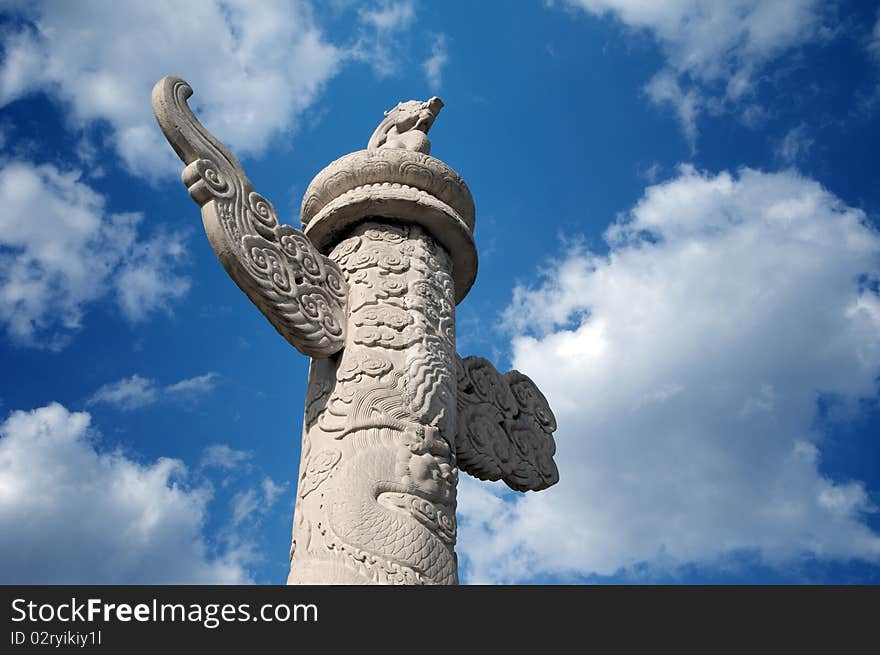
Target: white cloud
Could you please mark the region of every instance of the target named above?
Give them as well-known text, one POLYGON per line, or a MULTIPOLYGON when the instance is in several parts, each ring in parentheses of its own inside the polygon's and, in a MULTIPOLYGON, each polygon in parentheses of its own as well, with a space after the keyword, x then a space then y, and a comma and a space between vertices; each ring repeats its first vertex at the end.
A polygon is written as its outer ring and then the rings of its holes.
MULTIPOLYGON (((874 87, 870 90, 864 89, 857 92, 856 97, 856 107, 859 112, 864 115, 872 115, 880 102, 880 81, 875 81, 874 87)), ((867 53, 874 63, 880 66, 880 9, 878 9, 876 20, 869 34, 862 40, 867 53)))
POLYGON ((194 395, 207 393, 213 390, 216 385, 219 375, 213 371, 205 374, 191 378, 185 379, 167 386, 164 391, 166 395, 173 396, 177 396, 181 395, 190 397, 194 395))
POLYGON ((265 477, 260 485, 260 490, 252 488, 234 494, 232 501, 233 513, 231 526, 236 527, 247 521, 257 522, 264 516, 287 485, 275 483, 271 478, 265 477))
POLYGON ((670 104, 675 111, 684 134, 692 151, 695 151, 698 133, 697 119, 704 101, 693 87, 686 90, 679 84, 678 76, 666 69, 656 74, 645 87, 645 91, 650 99, 657 104, 670 104))
POLYGON ((106 384, 99 388, 87 401, 88 405, 101 404, 109 404, 124 410, 130 410, 148 406, 156 402, 159 396, 159 392, 153 380, 135 374, 130 377, 111 383, 106 384))
POLYGON ((380 33, 390 33, 408 28, 415 19, 414 3, 410 0, 404 0, 397 2, 386 0, 381 2, 374 8, 362 8, 359 12, 359 18, 361 22, 372 27, 380 33))
POLYGON ((868 44, 868 50, 874 59, 880 62, 880 11, 878 11, 878 15, 868 44))
POLYGON ((210 494, 209 488, 188 486, 186 468, 180 460, 161 458, 151 464, 139 463, 118 452, 100 452, 94 446, 89 413, 71 413, 60 404, 54 403, 30 412, 15 411, 0 426, 0 533, 0 580, 6 584, 205 584, 251 582, 245 567, 246 550, 229 549, 215 554, 202 533, 210 494))
POLYGON ((605 232, 611 250, 606 256, 577 248, 566 254, 542 284, 517 290, 506 317, 513 332, 514 366, 530 375, 549 398, 559 420, 557 460, 562 481, 553 489, 512 499, 495 485, 464 482, 460 499, 460 550, 470 582, 523 580, 542 574, 608 574, 661 567, 667 571, 685 563, 716 564, 746 554, 777 567, 804 557, 880 561, 880 536, 865 523, 865 513, 876 511, 863 482, 830 480, 820 469, 822 436, 814 425, 819 394, 852 409, 860 398, 876 398, 880 359, 880 235, 866 223, 864 212, 847 206, 815 182, 792 171, 772 174, 746 169, 738 174, 708 175, 684 166, 674 179, 648 188, 639 203, 605 232))
POLYGON ((181 298, 188 292, 190 285, 189 279, 175 274, 173 266, 185 263, 187 252, 183 244, 184 238, 182 233, 161 232, 149 240, 135 244, 127 255, 114 280, 117 301, 126 317, 133 322, 142 321, 151 313, 157 310, 167 310, 170 302, 181 298))
POLYGON ((287 483, 277 484, 270 477, 265 477, 262 482, 261 486, 267 505, 271 506, 280 495, 287 487, 287 483))
POLYGON ((112 142, 131 171, 152 175, 180 172, 180 164, 155 125, 150 106, 150 90, 156 81, 169 73, 186 78, 197 92, 193 100, 204 123, 240 155, 259 154, 274 138, 283 137, 296 127, 298 115, 315 101, 325 82, 336 73, 345 53, 327 41, 315 24, 307 3, 279 0, 254 3, 237 0, 182 3, 171 0, 158 0, 144 3, 66 2, 40 2, 23 5, 21 11, 29 23, 18 29, 8 27, 4 36, 4 56, 0 69, 0 106, 38 90, 60 98, 70 109, 70 119, 77 128, 104 120, 110 125, 112 142))
POLYGON ((395 74, 400 69, 400 63, 408 59, 403 53, 405 49, 403 35, 412 25, 416 17, 414 1, 410 0, 381 0, 371 8, 361 8, 358 12, 359 37, 357 42, 348 53, 353 57, 369 64, 377 76, 384 77, 395 74))
POLYGON ((423 63, 423 67, 428 80, 429 86, 432 92, 438 92, 442 83, 442 70, 448 60, 448 55, 445 35, 441 34, 437 34, 434 38, 431 49, 431 56, 423 63))
POLYGON ((87 405, 104 404, 111 405, 122 410, 130 410, 137 409, 151 405, 161 400, 176 400, 185 399, 190 400, 213 390, 219 377, 215 372, 209 373, 180 381, 160 388, 155 381, 136 374, 112 383, 105 384, 96 391, 87 401, 87 405))
POLYGON ((812 138, 808 136, 806 125, 803 123, 790 129, 778 144, 776 150, 776 156, 787 164, 794 164, 804 159, 808 154, 815 142, 812 138))
MULTIPOLYGON (((784 53, 811 41, 828 38, 832 31, 824 24, 823 7, 819 0, 781 0, 770 2, 759 0, 673 0, 666 2, 631 0, 569 0, 569 4, 598 16, 610 15, 631 29, 651 33, 662 49, 666 59, 664 66, 646 88, 650 98, 656 103, 669 104, 675 109, 687 136, 692 140, 696 132, 696 117, 705 109, 719 111, 732 103, 738 103, 753 95, 756 77, 764 66, 784 53)), ((760 109, 751 107, 752 115, 760 109)))
POLYGON ((81 181, 80 171, 63 171, 51 165, 40 165, 19 161, 5 164, 0 169, 0 322, 4 324, 13 340, 24 345, 60 348, 81 325, 85 307, 115 288, 124 315, 131 321, 142 320, 151 311, 166 307, 169 301, 182 295, 188 287, 189 279, 178 274, 176 266, 183 251, 179 235, 159 235, 145 241, 138 239, 137 227, 142 217, 137 213, 107 213, 105 198, 81 181), (145 283, 147 279, 159 280, 163 286, 151 286, 145 283))
POLYGON ((214 444, 205 448, 202 454, 201 461, 201 466, 205 468, 216 468, 224 470, 232 470, 252 459, 253 453, 249 451, 236 450, 225 444, 214 444))
POLYGON ((242 492, 236 493, 232 500, 233 512, 232 523, 233 527, 237 526, 257 512, 259 508, 257 491, 253 488, 242 492))

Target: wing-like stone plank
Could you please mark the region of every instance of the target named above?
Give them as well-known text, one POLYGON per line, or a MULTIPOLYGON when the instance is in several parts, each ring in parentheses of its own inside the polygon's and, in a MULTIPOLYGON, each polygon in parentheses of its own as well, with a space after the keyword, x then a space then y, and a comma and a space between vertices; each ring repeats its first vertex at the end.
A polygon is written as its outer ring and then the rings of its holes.
POLYGON ((314 357, 326 357, 340 350, 345 340, 348 288, 339 266, 319 252, 302 232, 288 225, 280 224, 273 206, 268 200, 256 192, 236 157, 197 120, 186 102, 194 90, 183 80, 169 75, 156 83, 152 93, 153 110, 160 127, 170 144, 186 166, 182 178, 193 200, 200 206, 206 234, 218 258, 229 275, 283 337, 301 353, 314 357))
POLYGON ((519 491, 542 490, 556 483, 560 477, 553 457, 556 448, 553 433, 557 427, 555 418, 546 399, 531 379, 517 371, 511 371, 502 376, 489 361, 478 357, 459 358, 457 362, 458 389, 457 394, 458 416, 458 428, 456 440, 456 457, 460 469, 482 480, 502 480, 511 488, 519 491))

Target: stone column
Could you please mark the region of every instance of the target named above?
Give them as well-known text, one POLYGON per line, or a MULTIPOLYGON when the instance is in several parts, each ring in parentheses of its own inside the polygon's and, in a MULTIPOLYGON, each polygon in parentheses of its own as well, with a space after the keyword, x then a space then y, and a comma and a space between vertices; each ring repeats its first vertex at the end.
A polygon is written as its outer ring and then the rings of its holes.
POLYGON ((255 190, 236 157, 199 123, 186 103, 193 89, 181 78, 166 76, 153 87, 152 104, 160 128, 185 165, 182 178, 193 200, 199 205, 206 234, 223 268, 284 339, 311 360, 291 554, 290 583, 333 584, 371 583, 448 584, 457 583, 455 507, 459 469, 483 480, 501 480, 517 491, 540 491, 558 482, 553 434, 557 424, 546 398, 528 377, 515 370, 502 375, 482 357, 458 357, 455 348, 454 306, 468 294, 477 274, 477 253, 473 242, 474 204, 467 186, 449 166, 431 156, 427 133, 444 103, 437 98, 400 103, 386 114, 365 149, 338 159, 318 174, 307 189, 301 209, 302 231, 279 222, 272 203, 255 190))
POLYGON ((317 176, 304 200, 303 219, 306 235, 342 269, 349 291, 345 346, 334 356, 311 361, 288 583, 362 583, 457 584, 455 507, 458 472, 455 457, 457 391, 454 310, 456 299, 456 277, 467 286, 475 273, 475 253, 469 239, 474 214, 468 214, 470 195, 465 185, 444 163, 418 152, 388 149, 362 151, 338 160, 317 176), (453 208, 430 191, 457 203, 470 219, 470 227, 453 208), (404 183, 417 176, 422 192, 404 183), (447 250, 452 245, 460 247, 456 258, 447 250), (456 276, 456 262, 465 270, 456 276))

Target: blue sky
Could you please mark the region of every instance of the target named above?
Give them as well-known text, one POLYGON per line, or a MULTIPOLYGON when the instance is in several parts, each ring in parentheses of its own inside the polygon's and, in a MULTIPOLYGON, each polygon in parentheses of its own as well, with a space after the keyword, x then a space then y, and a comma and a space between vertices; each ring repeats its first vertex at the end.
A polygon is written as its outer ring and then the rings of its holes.
POLYGON ((459 555, 464 582, 880 583, 880 407, 880 188, 876 181, 880 104, 880 5, 874 2, 720 0, 519 2, 242 3, 4 3, 0 42, 0 535, 0 581, 36 583, 281 582, 285 581, 308 360, 287 345, 223 272, 202 232, 198 211, 179 180, 180 165, 153 121, 148 98, 154 82, 167 73, 185 77, 196 90, 192 103, 207 126, 239 155, 257 189, 273 201, 283 219, 297 226, 300 198, 312 176, 335 158, 363 147, 385 111, 401 100, 439 95, 447 105, 431 131, 432 153, 460 171, 475 196, 480 270, 476 285, 457 311, 459 353, 487 356, 501 369, 517 367, 539 383, 557 414, 560 484, 539 494, 518 495, 499 485, 463 479, 459 496, 459 555))

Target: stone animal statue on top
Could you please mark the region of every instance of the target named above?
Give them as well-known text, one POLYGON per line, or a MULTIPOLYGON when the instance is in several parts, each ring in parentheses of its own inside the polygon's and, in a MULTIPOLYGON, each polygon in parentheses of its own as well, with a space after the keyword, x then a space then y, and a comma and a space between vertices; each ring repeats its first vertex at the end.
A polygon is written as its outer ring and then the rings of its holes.
POLYGON ((438 97, 433 97, 425 102, 413 100, 399 103, 393 110, 385 112, 385 117, 374 132, 367 146, 369 150, 384 148, 396 148, 430 154, 430 143, 427 134, 444 104, 438 97))

